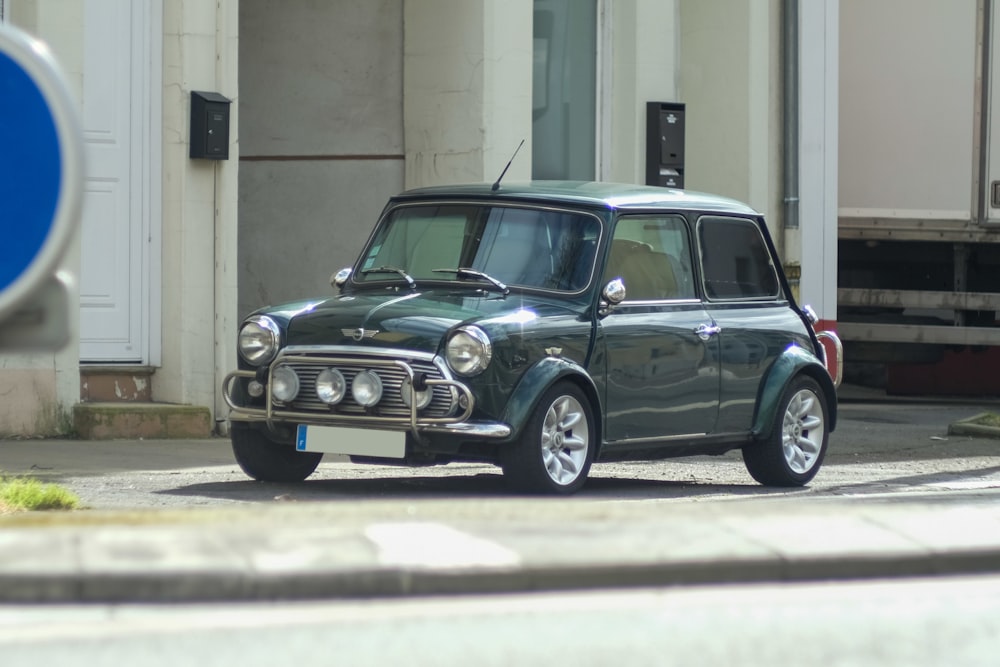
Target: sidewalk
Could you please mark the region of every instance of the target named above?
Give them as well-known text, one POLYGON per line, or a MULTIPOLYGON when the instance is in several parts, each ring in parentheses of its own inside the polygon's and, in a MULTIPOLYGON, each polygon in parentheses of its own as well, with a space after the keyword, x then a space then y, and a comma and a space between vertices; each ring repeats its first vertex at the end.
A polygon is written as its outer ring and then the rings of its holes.
POLYGON ((480 507, 470 502, 456 513, 454 503, 442 500, 408 503, 374 500, 363 503, 294 503, 207 510, 14 515, 0 519, 0 603, 157 602, 330 598, 530 591, 613 587, 794 581, 1000 572, 1000 503, 961 507, 942 504, 909 505, 815 499, 806 505, 788 498, 692 503, 681 508, 661 504, 581 501, 569 520, 559 513, 564 501, 552 500, 550 512, 540 516, 538 504, 519 499, 480 507))

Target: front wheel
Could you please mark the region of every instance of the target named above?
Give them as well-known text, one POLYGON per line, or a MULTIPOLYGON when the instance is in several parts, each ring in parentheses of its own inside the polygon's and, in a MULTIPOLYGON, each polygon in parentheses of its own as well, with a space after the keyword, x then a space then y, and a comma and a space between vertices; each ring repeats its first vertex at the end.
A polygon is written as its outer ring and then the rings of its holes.
POLYGON ((595 446, 594 419, 590 402, 577 386, 567 381, 553 386, 542 397, 528 421, 520 439, 501 460, 504 475, 515 489, 529 493, 559 494, 566 495, 576 492, 584 484, 593 459, 595 446))
POLYGON ((743 457, 747 470, 754 479, 763 485, 788 487, 805 485, 816 475, 822 463, 828 445, 827 406, 822 390, 816 380, 802 375, 791 382, 782 396, 770 437, 763 441, 747 445, 743 450, 743 457))
POLYGON ((244 425, 233 423, 231 430, 231 442, 235 458, 241 469, 250 477, 257 481, 276 482, 301 482, 314 472, 323 457, 322 453, 296 451, 292 446, 273 442, 258 430, 244 425))

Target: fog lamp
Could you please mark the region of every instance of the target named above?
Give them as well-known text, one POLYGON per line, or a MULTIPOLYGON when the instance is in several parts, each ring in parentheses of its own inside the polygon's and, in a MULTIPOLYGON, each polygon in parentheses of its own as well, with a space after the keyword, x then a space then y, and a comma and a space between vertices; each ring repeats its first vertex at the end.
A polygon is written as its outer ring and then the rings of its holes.
POLYGON ((427 407, 430 403, 433 396, 433 392, 432 388, 423 383, 424 389, 420 390, 414 390, 413 381, 407 376, 402 382, 400 390, 403 403, 407 408, 411 408, 412 399, 415 393, 416 399, 416 406, 418 410, 427 407))
POLYGON ((357 374, 353 380, 351 389, 354 400, 360 405, 366 407, 371 407, 377 404, 382 397, 383 387, 380 377, 374 372, 369 370, 365 370, 357 374))
POLYGON ((344 398, 346 391, 346 381, 343 375, 339 370, 332 368, 327 368, 320 372, 316 380, 316 393, 319 399, 326 404, 333 405, 338 403, 344 398))
POLYGON ((276 400, 285 403, 292 401, 298 394, 300 385, 298 376, 293 369, 287 366, 281 365, 274 370, 271 377, 271 389, 272 397, 276 400))

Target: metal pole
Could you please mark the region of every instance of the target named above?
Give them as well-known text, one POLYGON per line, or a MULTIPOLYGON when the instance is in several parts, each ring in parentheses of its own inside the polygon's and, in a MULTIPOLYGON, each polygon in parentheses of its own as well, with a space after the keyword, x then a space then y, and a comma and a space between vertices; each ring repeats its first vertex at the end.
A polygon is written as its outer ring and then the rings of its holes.
POLYGON ((783 154, 783 179, 784 225, 786 229, 799 229, 799 27, 798 0, 784 0, 782 14, 782 39, 781 43, 783 70, 783 123, 784 131, 783 154))

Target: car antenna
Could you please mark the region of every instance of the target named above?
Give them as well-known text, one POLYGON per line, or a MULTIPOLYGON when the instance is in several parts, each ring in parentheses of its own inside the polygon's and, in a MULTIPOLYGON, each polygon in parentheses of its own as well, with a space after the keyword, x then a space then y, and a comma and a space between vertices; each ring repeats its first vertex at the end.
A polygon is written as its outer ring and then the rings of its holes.
POLYGON ((511 158, 507 164, 504 168, 496 181, 492 186, 491 191, 496 191, 499 189, 501 180, 504 176, 514 160, 518 152, 523 145, 525 140, 523 138, 515 150, 511 158))

